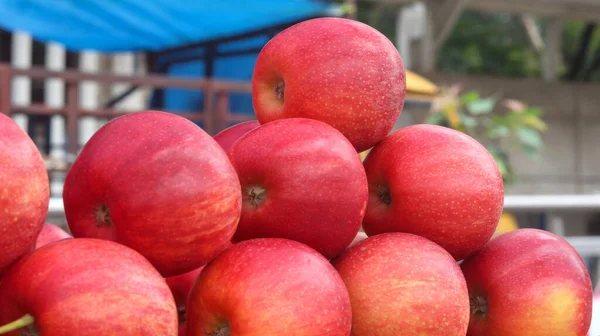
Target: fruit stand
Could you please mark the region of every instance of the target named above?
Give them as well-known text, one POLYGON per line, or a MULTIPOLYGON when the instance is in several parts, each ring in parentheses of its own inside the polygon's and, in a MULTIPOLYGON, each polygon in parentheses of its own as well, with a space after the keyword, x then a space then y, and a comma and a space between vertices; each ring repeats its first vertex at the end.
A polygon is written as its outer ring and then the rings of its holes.
MULTIPOLYGON (((564 239, 560 217, 552 216, 550 230, 522 228, 493 237, 504 209, 550 211, 597 208, 600 199, 579 197, 512 198, 505 195, 502 173, 493 155, 474 138, 452 128, 428 124, 415 124, 398 128, 398 120, 411 103, 428 104, 437 91, 435 85, 405 69, 397 48, 375 28, 351 19, 319 16, 310 5, 299 22, 273 35, 256 54, 251 80, 238 81, 213 78, 177 79, 166 76, 123 77, 17 69, 0 64, 0 278, 0 335, 263 336, 278 335, 321 336, 419 335, 438 336, 545 336, 586 335, 592 320, 592 281, 575 243, 564 239), (80 110, 76 83, 87 80, 197 89, 203 93, 203 111, 145 110, 123 114, 112 109, 80 110), (50 197, 50 183, 42 155, 32 140, 10 116, 17 111, 63 115, 68 126, 70 160, 60 197, 50 197), (13 106, 10 95, 13 76, 56 77, 66 82, 66 106, 13 106), (81 147, 76 141, 78 122, 83 115, 110 119, 81 147), (251 115, 231 111, 230 98, 236 93, 250 95, 253 111, 251 115), (47 215, 64 212, 70 233, 44 222, 47 215)), ((157 7, 145 7, 146 13, 174 7, 156 0, 157 7)), ((252 12, 235 20, 262 21, 263 17, 252 12)), ((121 9, 129 14, 142 9, 125 5, 121 9)), ((300 12, 286 7, 282 14, 300 12)), ((301 3, 277 1, 269 5, 301 3)))

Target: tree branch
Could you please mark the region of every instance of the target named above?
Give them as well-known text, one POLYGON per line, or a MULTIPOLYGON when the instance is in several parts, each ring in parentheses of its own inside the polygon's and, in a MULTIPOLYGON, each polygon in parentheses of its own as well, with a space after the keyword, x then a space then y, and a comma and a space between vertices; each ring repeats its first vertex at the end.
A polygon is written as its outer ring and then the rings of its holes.
POLYGON ((588 52, 593 34, 596 28, 596 23, 588 23, 580 37, 579 46, 575 55, 570 65, 570 69, 566 76, 566 79, 571 80, 575 80, 578 76, 582 69, 584 68, 586 56, 588 52))

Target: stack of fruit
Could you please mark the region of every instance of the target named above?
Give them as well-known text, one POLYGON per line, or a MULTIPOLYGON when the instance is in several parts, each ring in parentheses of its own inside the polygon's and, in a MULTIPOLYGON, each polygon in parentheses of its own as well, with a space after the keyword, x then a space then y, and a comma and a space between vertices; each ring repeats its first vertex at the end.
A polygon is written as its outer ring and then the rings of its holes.
POLYGON ((0 333, 19 335, 208 335, 388 336, 411 335, 450 336, 474 335, 585 336, 590 323, 592 294, 590 278, 580 256, 564 239, 543 231, 523 228, 491 239, 503 209, 502 178, 491 155, 475 140, 459 132, 439 126, 415 125, 391 133, 404 105, 405 73, 400 56, 391 42, 373 28, 351 20, 326 18, 301 22, 276 36, 261 51, 255 68, 252 93, 257 121, 235 125, 212 138, 190 121, 169 113, 151 111, 135 113, 112 120, 89 140, 66 176, 63 199, 72 239, 48 226, 40 236, 48 204, 48 178, 33 142, 7 117, 0 118, 0 321, 0 333), (363 163, 358 153, 371 149, 363 163))

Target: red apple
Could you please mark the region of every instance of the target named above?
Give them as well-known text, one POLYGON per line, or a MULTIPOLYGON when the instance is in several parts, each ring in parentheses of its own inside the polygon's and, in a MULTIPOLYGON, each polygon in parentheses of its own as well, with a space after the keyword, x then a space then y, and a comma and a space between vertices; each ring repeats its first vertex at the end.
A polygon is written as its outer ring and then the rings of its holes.
POLYGON ((592 309, 592 283, 586 267, 577 251, 565 240, 551 233, 535 229, 520 229, 505 233, 492 240, 479 252, 463 261, 461 266, 467 282, 471 299, 471 319, 468 332, 468 336, 563 336, 567 335, 586 336, 591 323, 592 309))
POLYGON ((315 119, 328 123, 342 132, 359 152, 370 148, 383 139, 393 128, 403 108, 406 90, 406 75, 402 60, 394 44, 374 28, 354 20, 330 17, 306 20, 283 31, 269 41, 258 55, 252 80, 252 95, 255 112, 258 120, 263 123, 283 118, 298 117, 315 119))
POLYGON ((416 234, 432 240, 443 247, 457 260, 461 260, 483 247, 493 235, 502 213, 504 196, 502 176, 492 155, 477 141, 465 134, 446 127, 431 125, 413 125, 396 131, 372 149, 365 160, 364 165, 368 178, 370 195, 363 226, 364 230, 369 236, 387 232, 403 232, 416 234))
POLYGON ((215 335, 223 336, 236 335, 253 336, 276 335, 314 336, 346 336, 350 334, 352 312, 347 290, 337 272, 323 256, 305 245, 291 240, 276 238, 264 238, 241 242, 224 251, 208 264, 199 275, 188 300, 188 336, 215 335))
POLYGON ((68 238, 72 238, 72 236, 60 227, 54 224, 50 223, 45 223, 36 241, 35 250, 50 243, 60 240, 68 238))
POLYGON ((254 129, 260 126, 260 122, 253 120, 236 124, 220 132, 214 136, 214 140, 227 152, 230 148, 240 137, 254 129))
POLYGON ((132 248, 146 257, 164 277, 178 275, 200 267, 229 245, 239 219, 241 208, 240 184, 234 169, 222 148, 206 133, 189 120, 170 113, 148 111, 129 114, 115 119, 98 130, 86 144, 66 176, 63 195, 66 217, 71 231, 74 237, 102 238, 116 241, 132 248))
POLYGON ((353 311, 352 328, 352 336, 374 335, 381 336, 416 335, 441 336, 465 335, 469 320, 469 298, 465 280, 456 261, 440 246, 422 237, 405 233, 387 233, 370 237, 349 248, 332 262, 342 278, 349 292, 353 311))
POLYGON ((295 240, 314 248, 329 259, 343 251, 352 241, 359 229, 364 215, 368 193, 365 173, 360 160, 352 146, 342 134, 334 128, 320 121, 301 118, 288 118, 267 123, 243 136, 231 147, 228 153, 241 181, 243 197, 242 215, 233 241, 238 241, 255 238, 277 237, 295 240))
POLYGON ((179 336, 187 336, 186 308, 187 300, 194 283, 196 279, 204 267, 204 266, 189 272, 179 275, 167 278, 166 281, 174 297, 179 315, 179 336))
POLYGON ((32 249, 38 235, 41 230, 47 215, 50 195, 49 190, 49 180, 42 156, 29 136, 10 118, 0 113, 0 231, 0 275, 5 272, 7 268, 32 249))
POLYGON ((6 275, 0 283, 0 326, 0 333, 15 329, 5 335, 42 335, 47 336, 70 335, 158 335, 177 336, 177 313, 173 297, 164 279, 143 256, 128 247, 109 241, 97 239, 78 238, 61 240, 36 250, 22 258, 6 275))

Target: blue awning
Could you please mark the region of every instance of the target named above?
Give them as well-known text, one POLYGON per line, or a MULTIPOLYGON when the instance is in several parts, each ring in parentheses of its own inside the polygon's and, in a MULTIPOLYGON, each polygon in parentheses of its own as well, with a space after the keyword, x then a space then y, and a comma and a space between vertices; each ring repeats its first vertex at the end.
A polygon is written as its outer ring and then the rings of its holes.
POLYGON ((334 8, 327 1, 307 0, 1 0, 0 5, 0 27, 10 31, 19 30, 29 32, 34 38, 43 42, 59 42, 72 51, 93 50, 104 52, 142 51, 156 51, 194 43, 237 35, 246 32, 317 16, 329 15, 334 8))

